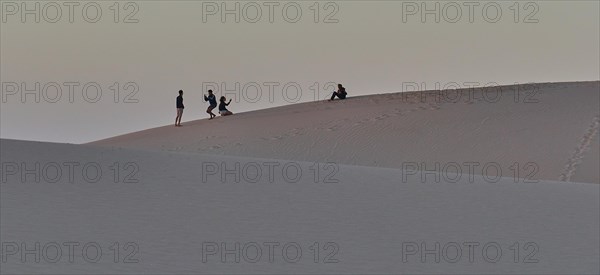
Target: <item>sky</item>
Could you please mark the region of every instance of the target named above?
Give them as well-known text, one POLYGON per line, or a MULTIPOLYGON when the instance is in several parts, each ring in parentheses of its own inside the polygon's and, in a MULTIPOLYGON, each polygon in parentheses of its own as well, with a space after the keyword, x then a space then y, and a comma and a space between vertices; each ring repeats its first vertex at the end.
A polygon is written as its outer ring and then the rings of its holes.
POLYGON ((4 1, 0 1, 0 77, 2 96, 0 108, 0 138, 71 143, 84 143, 118 135, 174 123, 177 91, 184 90, 185 111, 182 122, 208 118, 202 96, 209 89, 216 90, 216 95, 234 99, 229 109, 235 113, 324 99, 333 91, 335 84, 342 82, 350 96, 407 91, 416 89, 461 88, 502 84, 600 80, 600 1, 226 1, 4 1))

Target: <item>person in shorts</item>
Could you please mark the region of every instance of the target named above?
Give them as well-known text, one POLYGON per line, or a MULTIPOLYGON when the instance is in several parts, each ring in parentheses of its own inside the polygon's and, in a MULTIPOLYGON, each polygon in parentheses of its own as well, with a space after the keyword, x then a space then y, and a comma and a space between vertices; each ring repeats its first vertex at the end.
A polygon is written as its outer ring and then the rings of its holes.
POLYGON ((211 111, 217 107, 217 103, 215 95, 214 95, 212 90, 208 90, 208 96, 206 95, 204 95, 204 100, 209 102, 209 106, 206 112, 210 115, 210 119, 212 119, 217 116, 211 111))
POLYGON ((177 127, 181 126, 181 120, 183 113, 184 108, 183 99, 183 91, 181 90, 179 91, 179 95, 176 99, 176 105, 177 113, 176 117, 175 126, 177 127))

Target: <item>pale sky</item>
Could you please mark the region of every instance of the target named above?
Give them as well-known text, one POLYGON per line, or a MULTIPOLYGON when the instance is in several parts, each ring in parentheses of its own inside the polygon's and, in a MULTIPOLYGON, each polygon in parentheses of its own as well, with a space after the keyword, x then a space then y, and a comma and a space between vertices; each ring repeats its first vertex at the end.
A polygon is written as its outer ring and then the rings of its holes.
POLYGON ((598 1, 474 1, 464 2, 406 1, 155 1, 120 2, 117 8, 113 1, 79 2, 69 8, 67 2, 31 1, 3 1, 1 5, 0 38, 0 79, 2 83, 2 99, 0 111, 0 138, 76 143, 82 143, 145 129, 174 123, 176 91, 183 89, 186 108, 183 122, 208 117, 202 95, 210 83, 218 83, 217 96, 236 97, 230 108, 235 113, 315 100, 316 90, 322 99, 333 90, 329 83, 343 83, 350 96, 401 91, 407 83, 425 83, 424 89, 432 89, 452 83, 500 84, 600 80, 600 9, 598 1), (232 13, 221 14, 223 2, 232 13), (94 103, 96 87, 103 92, 94 103), (422 15, 423 5, 434 12, 422 15), (35 3, 40 5, 36 24, 35 3), (22 8, 35 11, 23 15, 22 8), (237 2, 239 22, 235 21, 237 2), (437 23, 435 4, 439 4, 437 23), (262 90, 262 96, 257 97, 257 89, 262 90), (57 98, 57 87, 63 94, 57 98), (83 17, 84 5, 88 17, 83 17))

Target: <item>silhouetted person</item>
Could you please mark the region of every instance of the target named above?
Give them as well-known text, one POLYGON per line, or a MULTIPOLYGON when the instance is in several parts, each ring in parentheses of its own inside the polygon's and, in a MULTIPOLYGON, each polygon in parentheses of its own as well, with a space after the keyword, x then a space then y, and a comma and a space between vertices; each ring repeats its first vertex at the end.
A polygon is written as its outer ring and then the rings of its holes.
POLYGON ((183 99, 183 91, 181 90, 179 91, 179 95, 176 99, 177 116, 176 117, 175 126, 181 126, 181 120, 184 108, 183 99))
POLYGON ((209 106, 206 112, 210 115, 210 119, 212 119, 217 116, 211 111, 217 107, 217 103, 215 95, 214 95, 212 90, 208 90, 208 96, 204 95, 204 100, 209 102, 210 105, 209 106))
POLYGON ((341 85, 343 84, 338 84, 338 91, 334 91, 330 99, 330 101, 335 100, 333 99, 337 96, 340 99, 345 99, 347 95, 346 89, 341 85))
POLYGON ((226 116, 234 114, 231 111, 227 110, 226 106, 228 106, 231 102, 231 98, 226 104, 226 99, 223 95, 220 99, 219 110, 219 114, 220 112, 221 116, 226 116))

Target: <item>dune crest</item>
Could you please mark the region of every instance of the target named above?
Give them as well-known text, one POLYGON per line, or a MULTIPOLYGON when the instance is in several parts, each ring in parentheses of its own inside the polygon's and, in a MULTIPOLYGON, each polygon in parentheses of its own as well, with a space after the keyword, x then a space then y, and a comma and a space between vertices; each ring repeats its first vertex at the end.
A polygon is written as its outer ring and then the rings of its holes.
POLYGON ((157 128, 93 142, 92 145, 150 150, 183 152, 324 162, 365 166, 428 170, 442 172, 473 168, 475 174, 493 173, 489 169, 499 170, 503 176, 511 175, 520 178, 600 183, 598 129, 600 81, 589 82, 555 83, 517 85, 475 89, 398 93, 356 97, 334 102, 312 102, 250 112, 209 121, 205 119, 185 123, 180 130, 169 126, 157 128))

